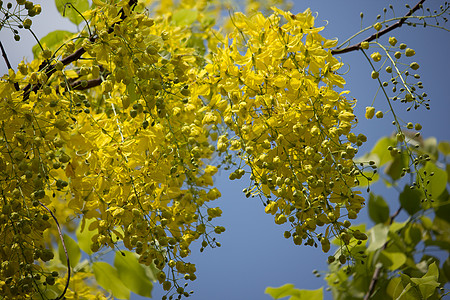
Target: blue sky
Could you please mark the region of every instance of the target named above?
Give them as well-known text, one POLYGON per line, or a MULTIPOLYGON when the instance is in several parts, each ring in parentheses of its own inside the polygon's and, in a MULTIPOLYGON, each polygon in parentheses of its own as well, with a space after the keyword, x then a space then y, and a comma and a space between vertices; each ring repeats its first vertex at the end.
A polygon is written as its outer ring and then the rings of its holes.
MULTIPOLYGON (((187 289, 196 291, 190 299, 213 299, 217 300, 240 299, 251 300, 272 298, 264 294, 265 287, 294 283, 298 288, 314 289, 324 286, 325 282, 312 274, 312 269, 327 270, 326 259, 328 255, 317 249, 304 246, 295 246, 292 241, 283 238, 284 227, 275 224, 272 216, 264 213, 264 208, 259 200, 255 198, 247 199, 241 191, 248 183, 244 180, 230 182, 226 171, 221 171, 217 177, 217 185, 222 194, 222 198, 216 201, 223 211, 222 217, 217 219, 216 224, 226 226, 226 232, 217 237, 223 247, 214 249, 207 248, 202 254, 195 246, 190 261, 196 264, 198 279, 189 285, 187 289)), ((404 106, 396 102, 395 110, 405 121, 418 122, 423 125, 422 133, 424 137, 434 136, 441 140, 450 140, 449 130, 450 126, 449 78, 450 62, 448 55, 450 41, 448 32, 432 28, 412 28, 405 26, 390 33, 415 50, 416 54, 411 61, 417 61, 420 65, 419 73, 426 92, 431 100, 431 110, 420 109, 415 112, 406 113, 404 106)), ((316 26, 328 24, 322 35, 328 38, 338 38, 341 42, 359 30, 360 26, 360 12, 364 12, 363 28, 373 23, 377 15, 383 13, 383 7, 389 8, 390 2, 381 0, 376 1, 346 0, 339 1, 331 0, 302 1, 296 0, 291 11, 297 13, 309 8, 318 14, 316 26)), ((370 67, 360 51, 341 55, 342 61, 350 66, 350 71, 344 77, 347 81, 346 89, 351 91, 350 96, 358 100, 355 112, 360 122, 355 132, 363 133, 368 137, 368 141, 359 152, 369 151, 378 138, 391 134, 394 130, 389 115, 382 119, 365 120, 364 115, 365 107, 371 105, 377 89, 377 83, 370 78, 370 67)), ((47 33, 56 29, 76 30, 75 26, 60 17, 53 6, 53 1, 33 1, 42 5, 43 15, 34 18, 33 23, 37 36, 42 37, 47 33)), ((3 30, 0 35, 11 61, 14 66, 25 56, 31 57, 31 47, 34 43, 31 38, 23 35, 21 43, 14 43, 11 33, 3 30)), ((393 209, 397 208, 397 195, 390 190, 382 188, 382 192, 393 209)), ((416 1, 394 1, 404 3, 395 6, 397 16, 405 14, 407 10, 403 5, 408 2, 412 7, 416 1)), ((378 110, 387 111, 386 100, 378 96, 374 105, 378 110)), ((156 285, 153 294, 156 300, 163 295, 162 289, 156 285)), ((426 1, 425 6, 438 7, 441 1, 426 1)), ((368 222, 364 211, 357 223, 368 222)), ((0 74, 4 73, 6 69, 2 60, 0 66, 0 74)), ((369 33, 361 35, 361 39, 367 37, 369 33)), ((357 37, 354 42, 361 41, 357 37)))

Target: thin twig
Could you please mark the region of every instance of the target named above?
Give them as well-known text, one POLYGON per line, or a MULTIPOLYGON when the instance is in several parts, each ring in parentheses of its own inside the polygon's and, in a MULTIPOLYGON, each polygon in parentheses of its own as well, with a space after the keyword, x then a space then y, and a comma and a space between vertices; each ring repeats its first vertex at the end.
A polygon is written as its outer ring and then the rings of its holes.
POLYGON ((64 299, 64 296, 68 288, 70 280, 71 274, 71 270, 70 261, 68 253, 63 237, 61 229, 59 223, 57 219, 49 208, 39 201, 40 205, 43 207, 50 213, 56 224, 60 239, 65 253, 67 266, 68 270, 68 274, 66 282, 65 287, 61 295, 54 300, 57 300, 64 299))
MULTIPOLYGON (((364 300, 369 300, 372 295, 374 291, 380 275, 381 271, 383 267, 381 265, 376 267, 371 280, 368 291, 367 292, 364 297, 364 300)), ((391 216, 389 221, 389 225, 391 225, 402 209, 402 206, 400 206, 395 213, 391 216)), ((386 241, 381 248, 381 251, 385 250, 387 247, 389 241, 386 241)))
POLYGON ((357 50, 359 50, 362 42, 369 42, 378 38, 397 28, 402 26, 409 16, 410 16, 421 7, 425 0, 420 0, 405 16, 398 21, 392 25, 374 34, 362 41, 358 43, 348 47, 340 49, 335 49, 330 52, 334 55, 337 54, 345 53, 357 50))
MULTIPOLYGON (((0 46, 2 54, 3 57, 6 63, 8 70, 11 69, 12 69, 12 67, 10 63, 5 50, 0 40, 0 46)), ((18 82, 14 82, 14 86, 16 90, 17 91, 21 90, 20 89, 18 82)))

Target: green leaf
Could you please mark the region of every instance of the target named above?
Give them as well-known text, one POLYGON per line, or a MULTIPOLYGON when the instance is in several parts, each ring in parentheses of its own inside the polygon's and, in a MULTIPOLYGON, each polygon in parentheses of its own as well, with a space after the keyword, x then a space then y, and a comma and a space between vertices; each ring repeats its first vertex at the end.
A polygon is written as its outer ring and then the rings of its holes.
POLYGON ((130 103, 132 104, 139 99, 140 96, 139 95, 136 90, 136 84, 134 82, 130 82, 132 83, 128 84, 126 88, 127 92, 128 95, 130 99, 130 103))
POLYGON ((395 299, 396 300, 417 300, 421 299, 417 292, 414 290, 412 285, 410 284, 412 283, 408 283, 404 289, 401 292, 395 299))
POLYGON ((387 287, 386 291, 389 296, 396 300, 416 300, 421 299, 419 294, 416 291, 412 285, 408 276, 402 273, 401 272, 401 277, 395 277, 390 280, 387 287))
POLYGON ((94 219, 88 219, 82 218, 84 219, 80 222, 78 227, 76 231, 76 235, 78 240, 78 244, 81 249, 82 250, 89 255, 90 255, 94 252, 91 251, 92 237, 98 232, 94 231, 89 231, 89 225, 95 221, 94 219))
POLYGON ((319 299, 323 299, 323 290, 322 288, 315 290, 304 290, 296 289, 293 284, 286 284, 278 288, 268 287, 266 288, 265 293, 270 295, 273 299, 279 299, 291 296, 288 300, 298 300, 319 299))
POLYGON ((88 0, 55 0, 55 4, 58 10, 62 16, 67 18, 73 23, 77 25, 79 25, 83 20, 83 18, 79 15, 89 9, 89 4, 88 0), (69 3, 72 5, 67 5, 65 4, 69 3))
POLYGON ((382 247, 385 242, 386 242, 389 230, 389 226, 387 226, 381 223, 377 224, 368 231, 369 235, 369 246, 367 250, 370 251, 368 252, 374 251, 382 247))
POLYGON ((404 238, 406 243, 409 244, 416 245, 421 241, 422 235, 421 227, 419 224, 413 223, 408 223, 408 224, 405 230, 405 236, 404 238))
POLYGON ((291 296, 294 290, 295 290, 295 286, 292 284, 286 284, 282 286, 277 288, 271 287, 267 287, 265 290, 265 294, 269 294, 273 299, 280 299, 286 297, 291 296))
POLYGON ((407 185, 406 184, 403 190, 400 194, 399 199, 401 205, 408 213, 411 216, 420 211, 422 207, 421 205, 421 201, 424 197, 423 192, 420 190, 416 189, 412 189, 407 185))
POLYGON ((403 168, 407 168, 409 163, 409 157, 407 153, 403 152, 399 153, 401 154, 396 155, 391 163, 386 167, 385 172, 385 173, 391 177, 393 181, 400 179, 403 171, 403 168))
POLYGON ((382 196, 375 195, 371 193, 369 198, 368 207, 368 212, 371 219, 376 223, 385 223, 389 218, 389 207, 385 201, 382 196))
POLYGON ((392 271, 394 271, 398 269, 405 263, 407 259, 406 255, 399 251, 397 247, 394 248, 390 247, 391 248, 382 251, 380 255, 380 261, 384 264, 382 265, 388 268, 392 271))
POLYGON ((411 278, 412 282, 417 285, 424 299, 428 299, 431 295, 433 295, 437 287, 440 285, 438 281, 439 274, 439 270, 436 264, 436 262, 434 262, 429 266, 428 271, 423 277, 419 278, 411 278))
POLYGON ((323 288, 320 288, 316 290, 297 290, 299 291, 299 295, 294 298, 289 299, 291 300, 304 300, 315 299, 319 300, 323 299, 323 288))
POLYGON ((368 184, 372 184, 378 181, 379 179, 379 174, 377 173, 373 174, 373 172, 362 172, 362 174, 356 176, 356 180, 357 179, 359 183, 358 186, 365 187, 370 185, 368 184), (371 178, 371 180, 368 180, 368 178, 371 178))
MULTIPOLYGON (((74 33, 68 31, 60 30, 56 30, 52 32, 51 32, 41 39, 40 40, 41 45, 45 48, 43 49, 48 49, 52 51, 55 51, 60 45, 61 47, 62 41, 66 40, 74 34, 74 33)), ((36 58, 37 58, 39 53, 42 51, 38 43, 32 47, 32 51, 35 59, 36 58)))
POLYGON ((423 151, 431 156, 434 161, 436 161, 438 158, 438 145, 437 140, 435 137, 432 137, 428 138, 423 141, 422 151, 423 151))
POLYGON ((450 183, 450 164, 446 164, 447 179, 448 183, 450 183))
POLYGON ((127 251, 116 252, 114 261, 114 265, 117 269, 119 277, 123 283, 125 285, 133 292, 137 294, 142 296, 151 298, 151 294, 153 286, 152 280, 156 280, 154 276, 150 278, 147 274, 153 274, 150 272, 146 272, 145 267, 139 263, 135 253, 127 251), (120 254, 124 253, 125 255, 120 254))
POLYGON ((446 156, 446 155, 450 155, 450 143, 447 141, 442 141, 440 142, 439 142, 438 146, 438 150, 446 156))
POLYGON ((204 55, 205 51, 206 53, 205 42, 202 36, 196 35, 191 35, 191 36, 187 41, 186 46, 194 48, 199 54, 200 55, 204 55))
POLYGON ((442 269, 444 274, 447 279, 447 283, 448 282, 450 281, 450 256, 448 257, 447 258, 443 264, 442 269))
POLYGON ((435 207, 435 212, 436 216, 448 222, 450 222, 450 195, 447 189, 445 189, 443 193, 438 197, 437 205, 435 207))
POLYGON ((198 15, 198 11, 194 9, 182 9, 175 12, 172 17, 172 22, 177 26, 190 25, 194 22, 196 21, 198 15))
POLYGON ((379 158, 378 167, 380 167, 391 160, 392 160, 392 156, 390 155, 390 151, 386 149, 390 146, 394 147, 396 144, 396 140, 393 138, 387 137, 383 137, 377 141, 370 153, 372 154, 376 154, 379 158))
POLYGON ((422 179, 428 194, 431 194, 432 199, 436 200, 441 194, 445 190, 447 182, 447 172, 442 169, 438 167, 432 162, 428 161, 425 166, 425 167, 419 170, 419 175, 417 180, 420 184, 422 179))
MULTIPOLYGON (((81 257, 81 253, 80 248, 75 240, 73 239, 69 236, 65 234, 64 233, 63 238, 64 242, 70 262, 70 266, 73 268, 75 266, 79 263, 81 257)), ((64 249, 61 242, 60 241, 58 248, 59 257, 62 263, 66 266, 67 266, 66 254, 65 255, 64 249)))
POLYGON ((400 293, 399 291, 403 290, 403 287, 402 282, 400 277, 393 277, 389 282, 386 289, 387 294, 391 297, 395 299, 397 294, 401 294, 400 293))
POLYGON ((98 284, 107 291, 112 293, 116 298, 123 299, 130 299, 130 291, 119 278, 117 270, 106 262, 95 262, 92 264, 95 277, 98 284))

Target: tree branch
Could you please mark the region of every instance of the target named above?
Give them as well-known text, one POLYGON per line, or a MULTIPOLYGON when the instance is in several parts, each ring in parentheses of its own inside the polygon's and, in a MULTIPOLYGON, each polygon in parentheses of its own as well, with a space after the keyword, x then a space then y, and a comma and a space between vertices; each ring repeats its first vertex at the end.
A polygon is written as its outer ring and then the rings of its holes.
POLYGON ((398 21, 392 25, 374 34, 360 42, 351 46, 345 48, 339 49, 334 49, 330 52, 334 55, 337 54, 345 53, 357 50, 359 50, 362 42, 369 42, 378 38, 397 28, 402 26, 409 16, 410 16, 421 7, 425 0, 420 0, 405 16, 398 21))
MULTIPOLYGON (((3 57, 6 63, 8 70, 11 69, 12 69, 12 67, 10 63, 5 50, 0 40, 0 46, 2 54, 3 57)), ((14 82, 14 86, 17 92, 18 91, 20 90, 19 84, 16 82, 14 82)))
POLYGON ((84 90, 92 88, 98 86, 102 83, 103 80, 100 78, 95 78, 97 79, 87 80, 77 80, 70 84, 73 90, 84 90), (83 85, 83 82, 85 82, 88 84, 83 85))
MULTIPOLYGON (((380 275, 381 271, 383 267, 381 266, 377 266, 373 274, 371 281, 369 285, 369 289, 365 295, 363 300, 369 300, 372 295, 374 291, 380 275)), ((389 221, 389 225, 391 225, 402 209, 402 206, 400 206, 395 213, 391 216, 389 221)), ((385 250, 387 247, 389 241, 386 241, 381 248, 381 251, 385 250)))

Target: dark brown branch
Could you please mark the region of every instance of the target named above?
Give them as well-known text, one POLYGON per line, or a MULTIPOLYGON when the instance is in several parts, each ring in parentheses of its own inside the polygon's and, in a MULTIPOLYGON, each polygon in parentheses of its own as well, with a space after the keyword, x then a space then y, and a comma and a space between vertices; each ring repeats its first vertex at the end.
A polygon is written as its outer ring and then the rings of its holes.
MULTIPOLYGON (((381 266, 377 266, 372 276, 372 277, 371 281, 369 285, 369 289, 365 295, 363 300, 369 300, 372 295, 374 291, 380 275, 381 271, 383 267, 381 266)), ((402 209, 402 206, 400 206, 395 213, 391 216, 389 221, 389 225, 391 225, 402 209)), ((381 251, 385 250, 387 247, 389 241, 386 241, 381 248, 381 251)))
MULTIPOLYGON (((12 69, 12 67, 10 63, 5 50, 0 40, 0 46, 2 54, 3 57, 6 63, 8 70, 11 69, 12 69)), ((18 91, 20 90, 19 84, 16 82, 14 82, 14 86, 17 92, 18 91)))
POLYGON ((332 55, 345 53, 357 50, 359 50, 362 42, 369 42, 378 38, 397 28, 402 26, 409 16, 410 16, 421 7, 425 0, 420 0, 407 14, 398 21, 392 25, 374 34, 362 41, 358 43, 348 47, 340 49, 335 49, 331 51, 332 55))
POLYGON ((100 78, 96 78, 98 79, 86 80, 77 80, 70 84, 73 90, 85 90, 98 86, 102 83, 102 79, 100 78), (85 82, 88 84, 84 85, 83 86, 83 82, 85 82))
MULTIPOLYGON (((86 51, 82 46, 72 54, 60 60, 65 66, 81 58, 81 57, 86 51)), ((23 100, 27 100, 31 92, 35 92, 42 88, 42 84, 38 84, 34 85, 29 84, 23 88, 23 100)), ((114 30, 114 25, 121 23, 126 17, 123 7, 119 12, 121 20, 117 22, 108 29, 108 33, 112 33, 114 30)), ((48 78, 56 71, 55 64, 49 66, 45 73, 48 78)), ((129 0, 128 5, 131 9, 137 4, 137 0, 129 0)), ((41 71, 49 65, 46 61, 40 66, 39 71, 41 71)), ((97 36, 91 36, 89 40, 92 42, 96 41, 97 36)))

